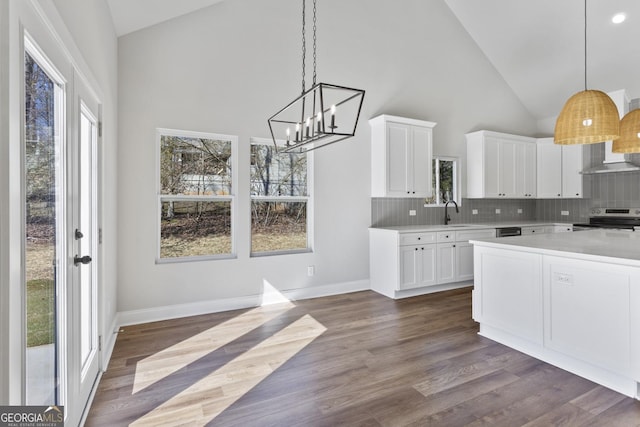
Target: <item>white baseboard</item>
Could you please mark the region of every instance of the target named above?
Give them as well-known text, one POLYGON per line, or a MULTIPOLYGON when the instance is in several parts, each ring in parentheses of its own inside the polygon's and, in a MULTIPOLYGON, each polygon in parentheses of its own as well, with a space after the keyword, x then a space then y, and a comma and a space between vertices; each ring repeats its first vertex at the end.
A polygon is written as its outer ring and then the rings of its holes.
MULTIPOLYGON (((261 294, 241 297, 196 302, 121 312, 117 313, 114 331, 118 330, 120 326, 132 325, 177 318, 233 310, 256 307, 262 305, 267 299, 266 295, 261 294)), ((370 280, 357 281, 280 291, 278 293, 280 300, 301 300, 361 291, 370 290, 370 280)))

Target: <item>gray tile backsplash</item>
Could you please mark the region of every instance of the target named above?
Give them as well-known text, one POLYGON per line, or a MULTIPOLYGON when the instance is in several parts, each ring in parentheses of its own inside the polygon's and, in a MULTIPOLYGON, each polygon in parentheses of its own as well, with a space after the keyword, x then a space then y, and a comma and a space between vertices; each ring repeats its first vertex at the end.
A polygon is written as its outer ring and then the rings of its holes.
MULTIPOLYGON (((578 199, 519 199, 515 200, 493 199, 463 199, 460 208, 460 213, 456 214, 453 205, 448 206, 452 223, 477 223, 507 221, 533 220, 575 223, 588 221, 589 212, 592 207, 640 207, 640 172, 619 172, 584 176, 585 182, 590 188, 590 198, 578 199), (562 211, 568 211, 570 215, 561 215, 562 211), (472 214, 473 209, 477 210, 477 215, 472 214), (500 214, 496 214, 496 209, 500 209, 500 214), (518 209, 522 209, 522 213, 518 213, 518 209)), ((444 207, 423 207, 423 199, 385 198, 371 198, 371 225, 381 227, 403 225, 435 225, 444 223, 444 207), (410 210, 416 210, 416 216, 409 216, 410 210)), ((640 165, 640 158, 634 161, 640 165)))

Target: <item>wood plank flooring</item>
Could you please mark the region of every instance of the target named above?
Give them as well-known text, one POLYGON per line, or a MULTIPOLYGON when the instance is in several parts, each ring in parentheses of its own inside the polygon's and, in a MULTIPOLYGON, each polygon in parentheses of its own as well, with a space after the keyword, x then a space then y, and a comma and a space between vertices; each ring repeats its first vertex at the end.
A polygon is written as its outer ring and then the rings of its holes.
POLYGON ((102 378, 86 426, 198 426, 500 426, 640 426, 640 402, 617 393, 477 335, 477 324, 471 320, 471 290, 463 289, 395 301, 369 291, 126 327, 119 334, 108 370, 102 378))

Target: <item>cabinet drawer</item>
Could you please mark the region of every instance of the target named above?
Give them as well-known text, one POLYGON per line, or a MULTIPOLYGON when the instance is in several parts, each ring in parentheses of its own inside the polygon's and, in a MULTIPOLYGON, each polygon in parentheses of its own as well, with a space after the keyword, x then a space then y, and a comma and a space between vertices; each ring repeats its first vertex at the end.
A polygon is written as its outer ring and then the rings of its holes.
POLYGON ((456 237, 455 232, 456 231, 443 231, 437 233, 437 242, 454 242, 456 237))
POLYGON ((496 238, 496 233, 495 229, 491 228, 491 229, 474 230, 458 231, 456 233, 456 242, 468 242, 469 240, 491 238, 496 238))
POLYGON ((535 226, 531 227, 522 227, 521 229, 522 235, 540 234, 544 234, 546 230, 544 226, 535 226))
POLYGON ((434 243, 436 242, 436 237, 435 233, 404 233, 400 235, 400 246, 410 245, 414 245, 434 243))

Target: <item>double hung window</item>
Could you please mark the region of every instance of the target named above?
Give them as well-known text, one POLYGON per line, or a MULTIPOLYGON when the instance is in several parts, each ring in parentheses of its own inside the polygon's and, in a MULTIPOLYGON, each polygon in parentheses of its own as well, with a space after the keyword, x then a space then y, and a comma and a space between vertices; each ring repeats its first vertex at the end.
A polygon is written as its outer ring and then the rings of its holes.
POLYGON ((233 219, 235 180, 235 164, 237 141, 235 136, 171 130, 167 129, 158 129, 157 134, 159 149, 159 189, 158 193, 159 213, 159 260, 168 259, 185 259, 205 257, 229 257, 234 254, 233 219))
POLYGON ((309 153, 287 153, 277 152, 271 140, 251 138, 250 184, 251 196, 251 255, 260 255, 297 252, 306 252, 311 250, 309 223, 310 205, 309 186, 309 153))

